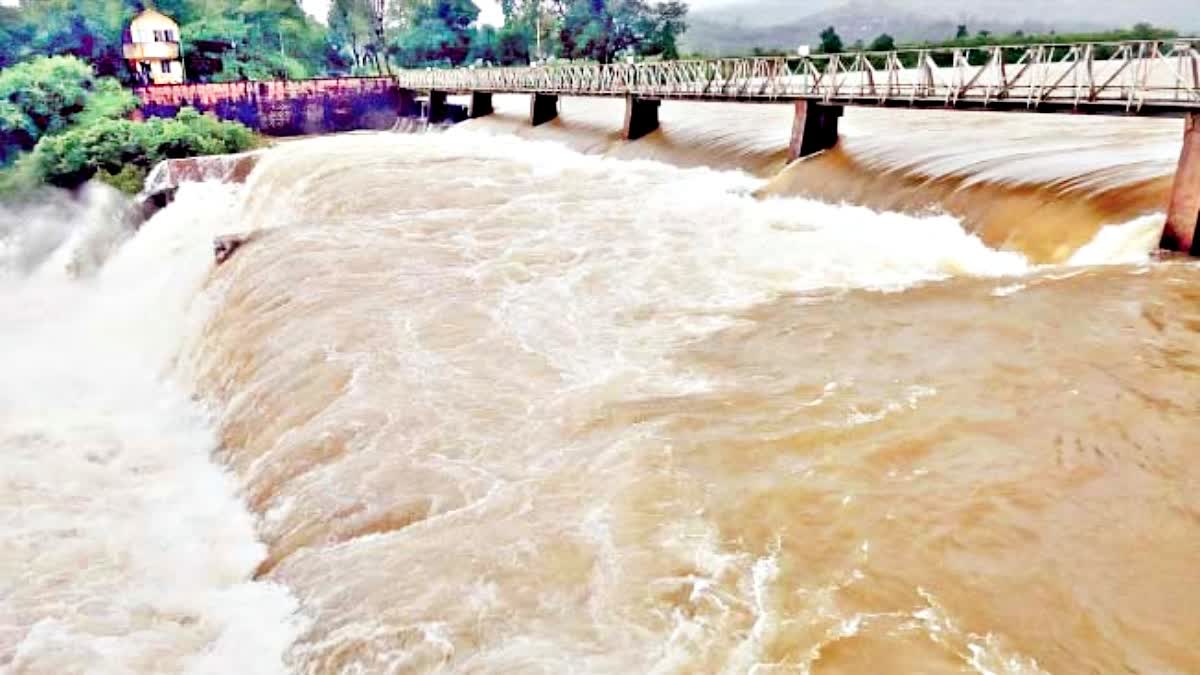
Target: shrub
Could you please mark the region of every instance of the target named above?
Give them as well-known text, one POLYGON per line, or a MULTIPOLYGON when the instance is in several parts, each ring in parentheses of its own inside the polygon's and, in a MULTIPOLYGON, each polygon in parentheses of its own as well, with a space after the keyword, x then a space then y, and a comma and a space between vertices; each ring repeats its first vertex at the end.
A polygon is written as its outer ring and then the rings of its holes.
POLYGON ((7 148, 27 149, 33 146, 41 136, 61 132, 70 126, 84 109, 97 81, 90 67, 77 59, 69 57, 42 57, 0 71, 0 99, 3 103, 0 113, 0 146, 7 148))
POLYGON ((88 65, 72 57, 36 58, 0 71, 0 165, 7 165, 19 154, 34 147, 42 137, 62 132, 75 125, 90 124, 99 120, 124 117, 136 107, 137 101, 131 92, 124 90, 116 80, 109 78, 96 78, 88 65))
POLYGON ((102 78, 96 82, 95 90, 87 100, 83 111, 75 118, 75 123, 81 125, 88 125, 104 119, 117 119, 124 118, 137 109, 139 102, 137 98, 130 90, 123 88, 117 80, 110 78, 102 78))
POLYGON ((123 192, 135 194, 141 191, 144 185, 148 172, 144 169, 138 166, 130 164, 125 166, 120 172, 114 174, 106 170, 101 170, 96 174, 95 179, 105 183, 123 192))
POLYGON ((96 176, 128 192, 136 192, 149 169, 164 159, 239 152, 254 147, 256 139, 252 132, 240 124, 220 121, 200 114, 193 109, 185 108, 173 119, 152 119, 143 123, 122 119, 106 119, 53 136, 47 136, 38 143, 32 155, 34 171, 41 180, 60 187, 74 188, 96 176))

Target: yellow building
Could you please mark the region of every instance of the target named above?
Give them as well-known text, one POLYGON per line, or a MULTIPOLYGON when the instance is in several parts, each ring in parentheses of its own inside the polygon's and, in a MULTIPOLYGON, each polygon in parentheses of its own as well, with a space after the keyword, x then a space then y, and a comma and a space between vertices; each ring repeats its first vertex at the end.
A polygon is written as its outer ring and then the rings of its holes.
POLYGON ((175 84, 184 82, 184 72, 180 52, 180 34, 178 24, 170 18, 154 10, 145 10, 133 19, 123 48, 124 56, 139 79, 148 84, 175 84))

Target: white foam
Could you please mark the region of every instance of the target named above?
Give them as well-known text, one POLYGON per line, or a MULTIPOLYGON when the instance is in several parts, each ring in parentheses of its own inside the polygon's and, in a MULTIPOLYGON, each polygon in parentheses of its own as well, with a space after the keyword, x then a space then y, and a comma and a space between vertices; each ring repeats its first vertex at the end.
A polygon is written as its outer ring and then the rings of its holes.
POLYGON ((74 198, 68 192, 45 189, 34 204, 18 206, 0 204, 0 282, 19 278, 35 272, 43 275, 77 277, 93 274, 133 231, 126 216, 133 206, 121 193, 104 184, 87 184, 74 198))
POLYGON ((1120 224, 1104 226, 1089 243, 1077 250, 1067 264, 1075 266, 1115 264, 1134 264, 1147 262, 1150 253, 1157 248, 1163 231, 1165 216, 1161 214, 1151 214, 1120 224))
POLYGON ((60 222, 59 246, 25 277, 13 272, 0 290, 0 459, 0 533, 6 551, 0 562, 0 664, 20 673, 134 673, 165 672, 270 674, 284 672, 282 655, 300 628, 294 599, 281 587, 249 581, 265 550, 256 538, 254 520, 237 498, 234 480, 209 460, 217 442, 207 419, 170 375, 172 360, 199 318, 189 308, 211 265, 211 236, 229 221, 235 195, 230 187, 202 185, 181 188, 178 203, 158 215, 92 278, 74 279, 58 272, 65 248, 77 250, 106 227, 87 217, 60 222))

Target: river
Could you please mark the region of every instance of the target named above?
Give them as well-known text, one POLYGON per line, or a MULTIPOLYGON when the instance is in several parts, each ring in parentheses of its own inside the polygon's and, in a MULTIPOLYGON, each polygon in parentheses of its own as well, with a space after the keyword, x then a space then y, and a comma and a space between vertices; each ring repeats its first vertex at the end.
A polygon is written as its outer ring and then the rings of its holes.
POLYGON ((631 145, 620 141, 620 102, 564 99, 561 120, 533 130, 523 126, 526 98, 497 97, 498 115, 434 134, 360 133, 282 143, 266 152, 244 185, 193 182, 136 234, 123 225, 121 199, 96 187, 74 204, 0 213, 0 363, 6 384, 0 394, 0 530, 9 546, 0 566, 0 673, 39 673, 1179 673, 1199 671, 1200 475, 1188 439, 1200 405, 1200 267, 1183 258, 1152 259, 1181 136, 1180 121, 848 110, 837 150, 785 168, 788 107, 664 103, 662 131, 631 145), (240 230, 257 234, 223 266, 211 265, 211 237, 240 230))

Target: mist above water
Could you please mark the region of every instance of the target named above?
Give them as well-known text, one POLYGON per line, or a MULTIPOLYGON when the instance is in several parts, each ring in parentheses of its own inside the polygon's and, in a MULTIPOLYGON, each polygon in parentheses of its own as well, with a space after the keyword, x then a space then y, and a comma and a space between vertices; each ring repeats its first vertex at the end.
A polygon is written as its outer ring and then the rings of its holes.
POLYGON ((104 187, 89 187, 75 200, 65 197, 30 207, 4 207, 0 249, 0 371, 4 374, 0 397, 0 529, 7 546, 0 569, 0 671, 15 675, 68 673, 237 672, 264 674, 284 672, 280 656, 296 631, 295 603, 284 588, 251 582, 249 576, 265 552, 254 534, 254 520, 237 499, 237 483, 210 459, 217 442, 206 413, 189 395, 191 388, 174 361, 206 309, 197 292, 210 267, 209 239, 224 226, 235 204, 230 187, 188 185, 176 205, 152 220, 133 239, 125 198, 104 187))

